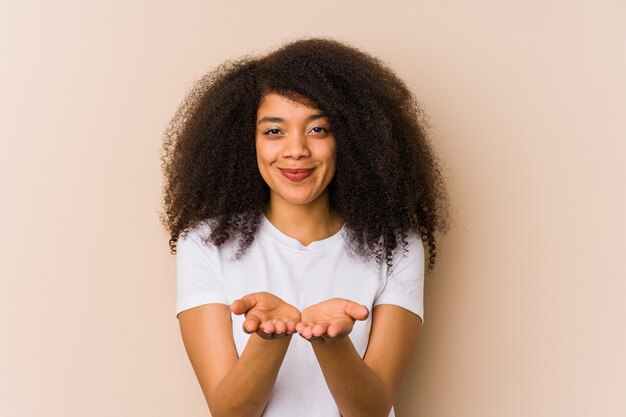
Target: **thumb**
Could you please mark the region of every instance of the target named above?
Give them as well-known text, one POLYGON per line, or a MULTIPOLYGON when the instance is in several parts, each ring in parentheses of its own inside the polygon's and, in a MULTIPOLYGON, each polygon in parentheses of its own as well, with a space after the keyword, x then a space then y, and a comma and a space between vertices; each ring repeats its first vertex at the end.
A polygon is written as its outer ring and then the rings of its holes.
POLYGON ((248 294, 241 298, 234 301, 230 306, 231 311, 236 315, 240 315, 246 313, 256 305, 257 301, 254 294, 248 294))
POLYGON ((346 313, 351 317, 356 320, 365 320, 369 316, 369 312, 368 308, 355 302, 350 301, 346 308, 346 313))

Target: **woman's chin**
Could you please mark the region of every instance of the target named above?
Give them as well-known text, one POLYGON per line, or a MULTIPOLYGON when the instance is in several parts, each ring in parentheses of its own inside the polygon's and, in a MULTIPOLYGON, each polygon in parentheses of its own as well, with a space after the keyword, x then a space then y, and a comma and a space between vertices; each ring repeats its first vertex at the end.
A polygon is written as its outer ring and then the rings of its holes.
POLYGON ((297 193, 292 193, 286 192, 279 194, 281 199, 287 203, 293 205, 306 205, 311 203, 316 200, 317 196, 312 196, 307 193, 306 195, 297 193))

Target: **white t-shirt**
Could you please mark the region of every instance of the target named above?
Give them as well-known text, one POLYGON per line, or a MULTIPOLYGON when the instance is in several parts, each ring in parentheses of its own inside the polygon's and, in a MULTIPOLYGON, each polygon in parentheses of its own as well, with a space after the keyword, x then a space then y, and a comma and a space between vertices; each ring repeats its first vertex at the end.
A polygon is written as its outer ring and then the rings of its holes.
MULTIPOLYGON (((418 315, 423 320, 424 247, 416 234, 408 237, 407 254, 403 257, 401 244, 396 249, 393 259, 393 267, 387 278, 387 264, 365 263, 348 253, 344 246, 345 226, 333 236, 305 245, 277 229, 264 214, 253 243, 238 261, 230 260, 237 250, 237 239, 232 239, 220 248, 202 244, 201 238, 210 235, 210 228, 206 222, 190 230, 187 237, 178 239, 176 261, 177 286, 176 317, 182 311, 207 303, 221 303, 229 305, 242 296, 255 292, 266 291, 274 294, 302 311, 306 307, 331 298, 345 298, 367 306, 370 312, 368 319, 355 322, 349 337, 362 359, 367 347, 372 320, 372 308, 379 304, 392 304, 400 306, 418 315)), ((328 387, 309 341, 294 333, 263 416, 267 417, 318 416, 340 417, 340 413, 328 387)), ((231 314, 234 339, 238 356, 242 354, 249 337, 242 329, 244 315, 231 314)), ((396 416, 392 407, 389 417, 396 416)))

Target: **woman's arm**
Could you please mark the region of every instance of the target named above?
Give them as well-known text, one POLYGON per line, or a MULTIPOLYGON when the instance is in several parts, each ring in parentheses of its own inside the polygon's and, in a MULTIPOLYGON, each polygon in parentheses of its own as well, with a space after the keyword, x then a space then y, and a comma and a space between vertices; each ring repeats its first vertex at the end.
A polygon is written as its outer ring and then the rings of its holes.
MULTIPOLYGON (((325 333, 330 328, 323 325, 315 331, 315 320, 309 322, 309 331, 301 327, 298 331, 312 341, 312 346, 328 386, 343 417, 364 417, 368 416, 387 417, 393 405, 396 393, 405 369, 416 346, 421 320, 417 315, 403 308, 393 305, 378 305, 373 309, 371 334, 365 356, 362 360, 349 337, 334 338, 325 333)), ((330 334, 336 335, 336 330, 331 330, 330 334)), ((302 316, 309 315, 305 309, 302 316)), ((320 320, 319 323, 332 321, 320 320)))
POLYGON ((241 416, 256 417, 261 415, 271 395, 279 370, 289 346, 292 335, 283 338, 270 340, 261 338, 255 332, 250 338, 241 356, 228 373, 215 389, 213 403, 210 409, 212 417, 236 417, 241 416))
POLYGON ((232 416, 257 417, 261 415, 269 399, 290 341, 295 328, 300 313, 293 307, 267 293, 256 293, 233 303, 231 307, 221 304, 207 304, 181 312, 179 318, 181 332, 186 350, 203 392, 213 417, 232 416), (231 308, 236 315, 246 313, 245 332, 252 333, 239 359, 237 356, 232 331, 231 308), (263 338, 257 333, 263 329, 269 330, 269 334, 263 333, 263 338), (282 323, 278 316, 293 319, 282 323), (270 321, 275 321, 280 324, 273 325, 270 321))

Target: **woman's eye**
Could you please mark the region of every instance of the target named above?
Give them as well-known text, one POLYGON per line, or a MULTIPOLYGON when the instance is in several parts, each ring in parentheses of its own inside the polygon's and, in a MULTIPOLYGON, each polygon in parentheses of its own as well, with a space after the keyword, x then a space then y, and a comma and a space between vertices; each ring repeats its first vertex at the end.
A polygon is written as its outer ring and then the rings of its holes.
POLYGON ((328 129, 325 128, 320 126, 317 126, 311 129, 315 132, 313 133, 320 133, 324 132, 327 133, 329 132, 328 129), (320 130, 315 130, 318 129, 320 130))
MULTIPOLYGON (((311 129, 311 132, 313 133, 320 134, 318 133, 328 134, 329 132, 330 131, 326 128, 321 126, 316 126, 311 129)), ((277 128, 273 128, 265 131, 264 132, 265 135, 272 136, 281 134, 283 132, 279 129, 277 128)))

